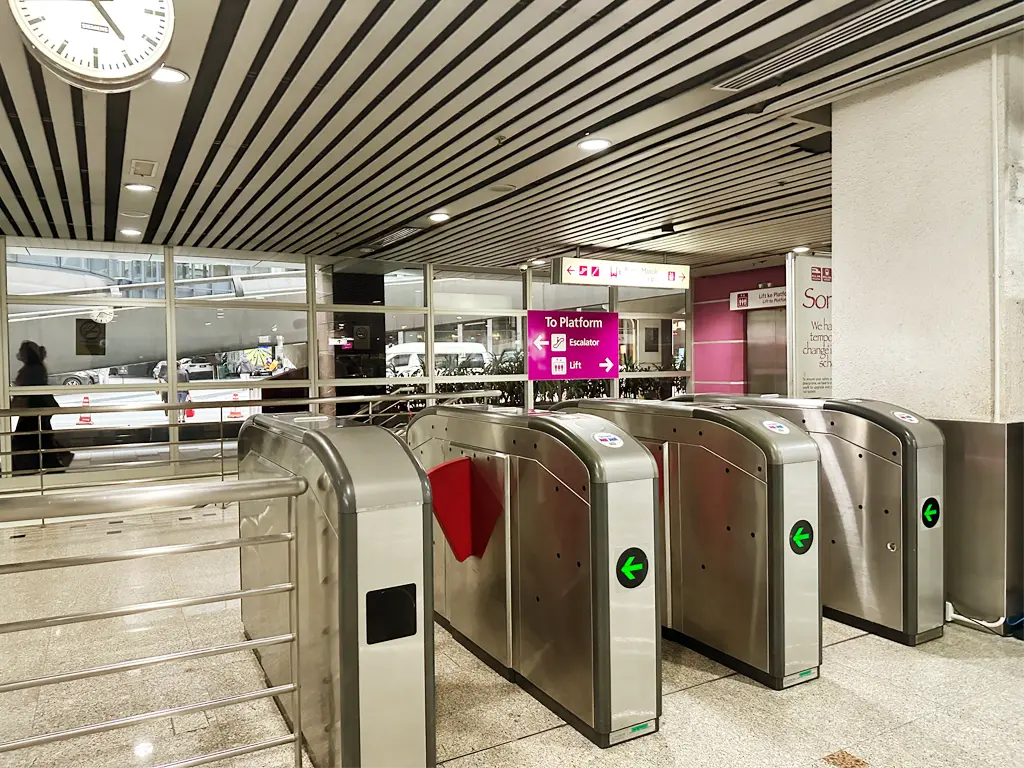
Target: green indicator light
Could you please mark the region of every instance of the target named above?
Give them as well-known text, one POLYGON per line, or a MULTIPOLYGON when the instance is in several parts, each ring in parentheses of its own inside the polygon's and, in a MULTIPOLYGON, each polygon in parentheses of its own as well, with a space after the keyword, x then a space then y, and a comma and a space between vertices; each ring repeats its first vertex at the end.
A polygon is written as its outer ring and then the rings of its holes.
POLYGON ((631 729, 631 733, 635 733, 639 731, 647 729, 650 723, 642 723, 642 724, 635 726, 631 729))
POLYGON ((792 552, 798 555, 802 555, 808 553, 811 549, 814 539, 814 530, 809 520, 803 519, 795 522, 790 529, 789 538, 789 546, 792 552))
POLYGON ((940 505, 938 500, 933 497, 927 498, 922 507, 922 519, 923 525, 927 528, 933 528, 938 524, 940 516, 940 505))
POLYGON ((616 560, 614 574, 619 584, 626 589, 634 589, 643 584, 649 571, 647 554, 639 547, 630 547, 623 551, 616 560))
POLYGON ((813 669, 809 669, 804 671, 800 672, 798 676, 802 678, 810 675, 813 673, 813 669))
POLYGON ((634 556, 630 556, 626 561, 622 567, 621 570, 628 580, 632 581, 636 579, 635 572, 643 569, 644 565, 641 563, 634 563, 634 556))

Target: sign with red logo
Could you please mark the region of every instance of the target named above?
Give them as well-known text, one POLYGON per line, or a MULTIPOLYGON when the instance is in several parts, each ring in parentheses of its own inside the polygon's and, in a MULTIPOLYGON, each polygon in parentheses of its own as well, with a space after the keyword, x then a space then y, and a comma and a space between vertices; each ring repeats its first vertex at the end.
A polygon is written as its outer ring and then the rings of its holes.
POLYGON ((746 310, 786 306, 787 293, 785 285, 780 287, 762 288, 730 293, 730 310, 746 310))
POLYGON ((689 287, 689 267, 685 265, 675 265, 655 263, 567 257, 554 259, 552 271, 552 284, 563 284, 655 288, 682 290, 689 287))
POLYGON ((788 300, 788 396, 799 398, 831 397, 832 389, 832 334, 831 315, 832 275, 831 258, 827 256, 791 254, 787 257, 787 283, 791 289, 788 300))

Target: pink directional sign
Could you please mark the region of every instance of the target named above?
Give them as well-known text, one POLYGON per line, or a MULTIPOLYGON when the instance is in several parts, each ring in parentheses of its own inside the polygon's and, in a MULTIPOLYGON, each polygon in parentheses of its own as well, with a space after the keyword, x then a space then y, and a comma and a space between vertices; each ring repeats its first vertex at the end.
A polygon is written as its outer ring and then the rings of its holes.
POLYGON ((618 313, 532 310, 528 312, 527 329, 528 355, 528 380, 611 379, 619 377, 618 313))

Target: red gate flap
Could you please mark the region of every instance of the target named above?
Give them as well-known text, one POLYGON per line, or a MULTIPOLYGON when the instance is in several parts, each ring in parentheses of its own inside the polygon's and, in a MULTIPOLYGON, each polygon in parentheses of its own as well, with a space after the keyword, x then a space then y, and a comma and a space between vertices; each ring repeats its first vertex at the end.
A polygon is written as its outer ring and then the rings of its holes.
POLYGON ((457 560, 463 563, 472 553, 472 509, 471 458, 462 457, 434 467, 427 472, 431 487, 434 514, 457 560))
POLYGON ((503 499, 474 465, 470 457, 460 457, 437 466, 427 472, 431 486, 434 514, 458 562, 462 562, 471 556, 482 557, 504 508, 503 499))

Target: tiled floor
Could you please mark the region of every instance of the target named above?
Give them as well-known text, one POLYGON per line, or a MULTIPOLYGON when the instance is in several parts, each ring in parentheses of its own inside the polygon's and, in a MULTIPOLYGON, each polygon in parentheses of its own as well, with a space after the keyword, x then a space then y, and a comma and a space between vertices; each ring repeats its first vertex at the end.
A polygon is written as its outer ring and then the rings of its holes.
MULTIPOLYGON (((660 732, 608 750, 597 749, 523 691, 497 676, 441 629, 436 629, 437 755, 446 768, 610 767, 763 768, 975 768, 1024 766, 1024 643, 950 625, 942 639, 912 650, 826 620, 822 678, 784 692, 772 692, 691 651, 665 642, 663 656, 663 718, 660 732)), ((48 686, 31 691, 0 694, 0 742, 261 688, 262 674, 252 655, 247 652, 48 686)), ((0 682, 243 639, 237 603, 223 603, 0 636, 0 682)), ((61 574, 42 572, 0 577, 0 622, 238 588, 237 551, 223 551, 78 568, 61 574)), ((94 768, 159 765, 284 734, 287 730, 271 701, 263 700, 0 755, 0 768, 94 768)), ((214 507, 83 523, 0 531, 0 563, 236 536, 237 514, 214 507)), ((290 746, 216 763, 234 768, 289 766, 290 746)))

